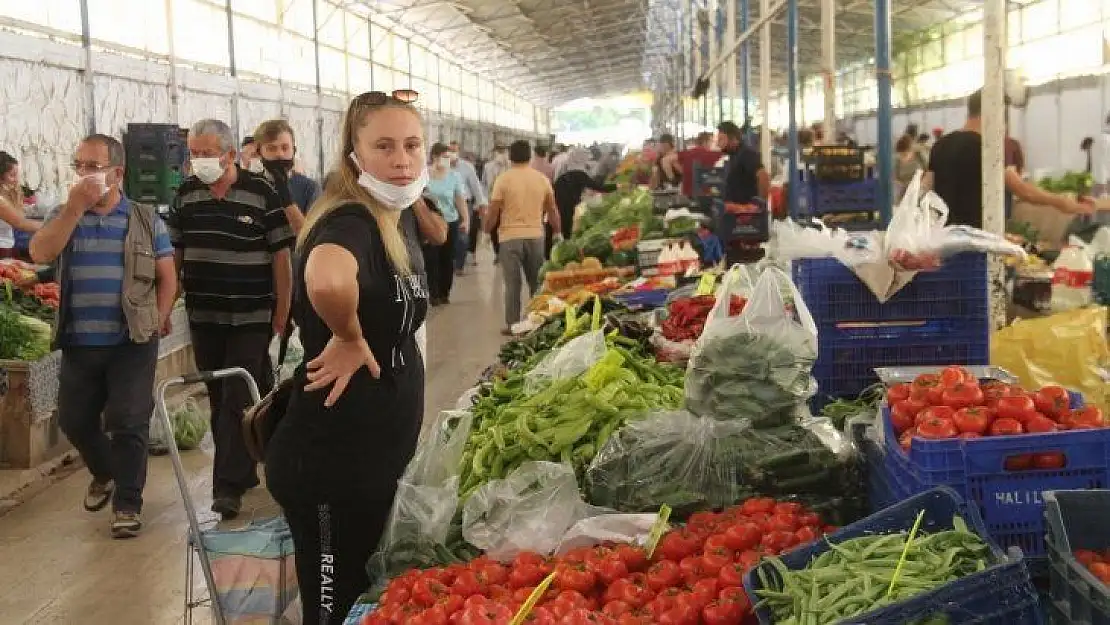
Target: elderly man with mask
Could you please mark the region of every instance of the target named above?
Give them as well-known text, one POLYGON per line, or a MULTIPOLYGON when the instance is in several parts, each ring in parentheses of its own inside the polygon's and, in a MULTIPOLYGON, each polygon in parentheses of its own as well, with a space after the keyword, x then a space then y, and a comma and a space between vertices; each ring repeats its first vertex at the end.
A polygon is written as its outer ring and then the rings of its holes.
POLYGON ((470 161, 460 156, 461 152, 459 141, 452 141, 449 145, 448 153, 453 170, 463 181, 468 208, 470 215, 470 227, 468 233, 468 245, 458 247, 455 268, 457 274, 461 275, 464 271, 467 255, 476 253, 480 229, 480 215, 485 212, 488 202, 484 187, 479 180, 476 169, 470 161))
MULTIPOLYGON (((194 173, 182 183, 167 221, 175 251, 175 260, 181 274, 197 369, 207 371, 239 366, 247 370, 265 391, 272 382, 268 354, 271 337, 283 331, 289 318, 292 277, 289 252, 295 241, 289 215, 302 216, 290 199, 287 180, 276 185, 236 164, 235 140, 229 127, 221 121, 209 119, 195 123, 187 140, 194 173)), ((215 447, 212 509, 227 519, 239 515, 243 493, 259 484, 255 464, 246 450, 240 425, 244 410, 251 400, 245 383, 231 379, 207 383, 215 447)))

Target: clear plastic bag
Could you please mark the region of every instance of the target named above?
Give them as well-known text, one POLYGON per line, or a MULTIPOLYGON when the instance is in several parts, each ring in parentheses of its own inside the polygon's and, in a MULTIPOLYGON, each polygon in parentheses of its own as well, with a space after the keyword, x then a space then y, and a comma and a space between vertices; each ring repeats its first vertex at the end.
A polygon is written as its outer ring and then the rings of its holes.
POLYGON ((837 228, 830 228, 820 222, 803 225, 788 219, 780 221, 774 221, 772 225, 772 238, 769 246, 770 256, 777 260, 790 261, 809 258, 822 258, 831 257, 850 267, 884 260, 881 238, 878 232, 850 232, 837 228))
POLYGON ((536 393, 554 381, 572 378, 586 371, 603 358, 607 350, 605 335, 602 330, 594 330, 570 340, 563 346, 547 355, 540 363, 525 375, 524 390, 526 394, 536 393))
POLYGON ((472 545, 484 551, 492 558, 502 561, 508 561, 521 551, 533 551, 546 554, 553 552, 569 529, 582 519, 611 512, 585 504, 580 495, 574 470, 570 465, 549 462, 534 461, 524 463, 502 480, 493 480, 479 487, 465 502, 463 508, 463 536, 472 545))
POLYGON ((367 568, 372 580, 387 579, 415 567, 426 567, 434 563, 448 563, 452 557, 450 544, 458 503, 459 467, 466 441, 471 431, 473 415, 466 411, 444 411, 428 431, 399 481, 391 512, 377 550, 370 558, 367 568))
POLYGON ((574 524, 564 535, 555 550, 555 554, 563 554, 574 549, 606 543, 618 543, 645 544, 658 517, 657 513, 643 514, 604 514, 583 519, 574 524))
POLYGON ((921 194, 923 171, 919 170, 910 182, 902 199, 894 209, 892 218, 887 228, 886 241, 889 261, 900 269, 909 270, 931 269, 939 266, 939 256, 931 251, 928 246, 935 230, 943 228, 948 219, 948 208, 941 198, 931 191, 921 194))
MULTIPOLYGON (((686 408, 695 414, 718 419, 748 418, 757 428, 781 425, 792 420, 795 406, 816 393, 816 383, 810 374, 817 355, 817 329, 801 297, 788 274, 771 266, 762 272, 743 311, 735 317, 728 317, 728 297, 720 295, 691 356, 686 375, 686 408)), ((730 269, 721 288, 721 293, 728 294, 740 276, 730 269)))
POLYGON ((859 484, 850 468, 856 463, 850 442, 825 419, 814 419, 802 408, 797 419, 786 425, 768 429, 755 429, 748 420, 719 421, 683 412, 661 412, 642 420, 629 423, 615 433, 600 451, 586 473, 585 488, 591 503, 624 512, 647 512, 667 503, 679 516, 706 509, 726 507, 753 495, 780 496, 859 492, 859 484))
POLYGON ((299 328, 294 328, 289 340, 284 360, 279 363, 281 336, 274 336, 269 346, 270 365, 274 368, 276 381, 281 381, 292 377, 295 370, 302 362, 304 355, 304 349, 299 337, 299 328))

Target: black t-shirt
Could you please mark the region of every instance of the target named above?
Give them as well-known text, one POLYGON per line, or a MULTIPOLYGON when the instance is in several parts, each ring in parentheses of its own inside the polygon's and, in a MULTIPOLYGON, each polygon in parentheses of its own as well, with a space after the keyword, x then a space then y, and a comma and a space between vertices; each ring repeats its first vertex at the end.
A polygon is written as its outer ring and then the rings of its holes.
POLYGON ((964 225, 976 228, 982 228, 982 141, 979 133, 965 130, 959 130, 943 136, 933 146, 930 153, 928 168, 933 174, 933 189, 945 202, 949 210, 948 225, 964 225))
POLYGON ((575 208, 581 201, 584 190, 589 189, 600 192, 610 191, 613 187, 601 184, 589 176, 587 172, 580 170, 573 170, 563 174, 556 179, 553 186, 554 197, 564 223, 569 223, 568 218, 572 217, 575 208))
POLYGON ((763 168, 760 153, 746 146, 741 146, 727 153, 728 159, 726 166, 726 177, 723 198, 725 202, 744 204, 750 202, 759 195, 758 184, 758 172, 763 168))
MULTIPOLYGON (((341 246, 357 258, 359 292, 358 315, 363 334, 382 371, 376 380, 365 367, 357 371, 337 403, 329 409, 322 406, 329 390, 306 392, 297 384, 288 412, 275 433, 268 452, 267 481, 284 494, 302 487, 339 496, 355 491, 371 496, 390 492, 415 450, 424 408, 424 365, 414 336, 427 314, 427 284, 414 214, 410 208, 401 214, 401 226, 408 249, 411 271, 406 277, 395 271, 386 254, 376 221, 358 204, 348 204, 319 221, 299 256, 306 259, 313 248, 325 243, 341 246)), ((296 293, 294 313, 304 348, 304 364, 318 356, 333 335, 305 296, 304 261, 295 274, 296 293)), ((304 380, 304 366, 297 371, 298 380, 304 380)))

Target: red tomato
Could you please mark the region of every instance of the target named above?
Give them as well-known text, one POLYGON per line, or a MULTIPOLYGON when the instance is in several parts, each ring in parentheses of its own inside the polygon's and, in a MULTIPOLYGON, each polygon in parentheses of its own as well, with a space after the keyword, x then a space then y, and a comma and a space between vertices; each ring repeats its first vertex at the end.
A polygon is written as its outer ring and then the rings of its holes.
POLYGON ((1090 565, 1089 570, 1105 585, 1110 585, 1110 565, 1102 562, 1096 562, 1090 565))
POLYGON ((679 564, 683 578, 687 584, 692 584, 699 580, 704 578, 707 574, 702 557, 692 556, 683 559, 679 564))
POLYGON ((738 562, 744 566, 748 570, 754 568, 762 559, 762 554, 756 551, 749 550, 741 553, 738 558, 738 562))
POLYGON ((618 579, 625 577, 629 574, 629 570, 625 562, 613 553, 611 556, 593 565, 593 569, 599 581, 606 585, 611 584, 618 579))
POLYGON ((1058 425, 1054 420, 1042 415, 1038 414, 1025 421, 1024 428, 1027 433, 1045 433, 1057 431, 1058 425))
POLYGON ((806 512, 798 516, 798 522, 800 526, 810 526, 816 528, 821 525, 821 520, 819 515, 814 512, 806 512))
POLYGON ((613 623, 612 619, 603 613, 596 613, 586 608, 577 608, 569 613, 559 621, 560 625, 590 625, 596 623, 613 623))
POLYGON ((743 588, 737 587, 726 587, 721 589, 718 595, 718 600, 740 605, 746 611, 750 606, 750 602, 746 593, 743 588))
POLYGON ((977 379, 967 368, 959 366, 947 366, 939 374, 941 383, 946 386, 951 386, 961 383, 978 383, 977 379))
POLYGON ((652 565, 648 570, 646 576, 647 586, 657 593, 666 588, 677 585, 682 580, 682 573, 678 564, 670 560, 663 560, 652 565))
POLYGON ((912 386, 907 383, 899 383, 887 389, 886 398, 888 404, 893 405, 910 397, 912 386))
POLYGON ((411 596, 412 600, 421 605, 430 606, 436 602, 439 598, 452 594, 449 590, 447 586, 435 579, 431 579, 424 577, 414 582, 411 596))
POLYGON ((1033 398, 1036 409, 1040 412, 1052 418, 1057 419, 1069 410, 1070 406, 1070 398, 1066 389, 1059 386, 1047 386, 1034 393, 1033 398))
POLYGON ((962 434, 971 433, 979 435, 986 433, 990 425, 991 419, 989 411, 982 407, 975 406, 962 408, 955 413, 953 420, 957 428, 962 434))
POLYGON ((606 603, 602 610, 603 613, 612 618, 618 618, 623 615, 632 611, 632 606, 623 601, 617 600, 606 603))
POLYGON ((692 587, 691 594, 698 599, 699 605, 703 606, 717 597, 720 588, 720 584, 716 576, 698 580, 692 587))
POLYGON ((891 424, 896 434, 900 434, 914 426, 916 414, 924 408, 923 402, 919 402, 916 400, 903 400, 894 405, 890 412, 891 424))
POLYGON ((1009 457, 1004 461, 1004 468, 1009 471, 1022 471, 1030 469, 1032 466, 1033 457, 1029 454, 1022 454, 1009 457))
POLYGON ((1079 549, 1081 550, 1075 550, 1074 555, 1077 560, 1083 565, 1088 567, 1095 562, 1099 562, 1102 560, 1101 556, 1097 552, 1089 550, 1079 549))
POLYGON ((529 563, 523 563, 514 565, 508 576, 507 583, 510 588, 520 588, 533 587, 539 584, 548 574, 545 570, 538 565, 529 563))
POLYGON ((399 605, 408 602, 411 596, 411 591, 407 588, 400 586, 395 587, 392 583, 381 596, 378 602, 380 606, 399 605))
POLYGON ((642 571, 647 568, 648 560, 645 550, 637 546, 629 544, 620 544, 613 551, 618 558, 623 561, 630 572, 642 571))
POLYGON ((930 417, 918 425, 918 435, 923 438, 932 440, 939 439, 953 438, 957 436, 959 432, 955 424, 951 419, 936 417, 930 417))
POLYGON ((561 590, 573 590, 585 594, 591 592, 597 582, 597 575, 582 563, 565 563, 556 567, 553 585, 561 590))
POLYGON ((726 554, 716 553, 704 553, 701 557, 705 576, 717 577, 721 569, 733 562, 733 552, 727 552, 726 554))
POLYGON ((917 376, 911 386, 915 388, 931 388, 937 386, 940 382, 940 375, 935 373, 925 373, 917 376))
POLYGON ((1063 469, 1066 465, 1066 457, 1061 453, 1040 453, 1032 455, 1032 464, 1034 468, 1041 469, 1063 469))
POLYGON ((726 537, 725 533, 720 533, 709 536, 706 540, 703 546, 703 551, 707 553, 717 553, 723 555, 730 555, 737 550, 729 546, 726 537))
POLYGON ((959 438, 964 439, 970 439, 981 438, 984 436, 978 433, 972 432, 964 432, 959 435, 959 438))
POLYGON ((945 389, 942 394, 942 403, 947 406, 957 409, 980 405, 984 399, 982 391, 976 383, 965 383, 958 383, 945 389))
MULTIPOLYGON (((1012 418, 1005 417, 994 420, 989 429, 990 435, 995 436, 1014 435, 1023 433, 1024 429, 1020 421, 1012 418)), ((1003 398, 1006 399, 1013 399, 1011 398, 1003 398)))
POLYGON ((638 578, 625 578, 619 579, 607 588, 602 598, 607 602, 616 601, 622 601, 635 608, 642 606, 651 599, 651 591, 646 584, 646 581, 642 581, 638 578))
POLYGON ((750 522, 734 525, 728 528, 725 533, 725 542, 727 546, 737 551, 743 551, 751 548, 755 546, 759 543, 761 536, 761 532, 758 526, 750 522))
POLYGON ((794 533, 798 544, 807 544, 816 540, 818 537, 817 531, 811 526, 803 526, 794 533))
POLYGON ((458 625, 506 625, 511 622, 514 614, 508 607, 492 603, 488 603, 478 606, 473 606, 465 610, 462 615, 458 620, 458 625))
POLYGON ((448 625, 448 615, 442 607, 438 606, 433 606, 407 619, 405 623, 410 623, 413 625, 448 625))
POLYGON ((706 625, 740 625, 745 611, 738 605, 717 600, 714 600, 702 610, 702 622, 706 625))
POLYGON ((718 579, 722 587, 742 587, 744 576, 749 568, 739 562, 733 562, 719 570, 718 579))
POLYGON ((775 505, 772 515, 797 515, 804 512, 804 506, 797 502, 780 502, 775 505))
POLYGON ((681 605, 673 608, 657 616, 657 621, 658 625, 697 625, 699 617, 699 611, 690 605, 681 605))
POLYGON ((996 411, 999 419, 1010 419, 1022 423, 1033 416, 1036 410, 1033 400, 1027 396, 1022 395, 1018 396, 1011 395, 998 399, 996 411))
POLYGON ((683 530, 675 530, 669 532, 663 536, 657 547, 658 558, 670 560, 677 562, 697 552, 699 545, 697 539, 687 532, 683 530))
POLYGON ((923 422, 930 419, 938 419, 951 420, 955 417, 956 410, 948 406, 938 405, 926 408, 917 414, 915 419, 915 423, 920 433, 920 427, 923 422))
POLYGON ((558 621, 552 612, 547 608, 543 606, 537 606, 532 608, 531 612, 524 618, 524 622, 533 625, 555 625, 558 621))
POLYGON ((1089 425, 1092 427, 1101 427, 1105 426, 1103 414, 1100 408, 1093 406, 1086 406, 1078 409, 1071 412, 1072 417, 1080 423, 1089 425))
POLYGON ((797 539, 793 532, 784 530, 782 531, 773 531, 769 532, 763 536, 762 546, 777 554, 782 552, 796 544, 797 539))
POLYGON ((776 514, 768 521, 768 528, 772 531, 783 531, 792 532, 799 527, 798 518, 792 514, 776 514))
POLYGON ((741 511, 748 515, 760 513, 769 514, 773 512, 776 503, 774 499, 768 498, 751 498, 744 501, 741 505, 741 511))

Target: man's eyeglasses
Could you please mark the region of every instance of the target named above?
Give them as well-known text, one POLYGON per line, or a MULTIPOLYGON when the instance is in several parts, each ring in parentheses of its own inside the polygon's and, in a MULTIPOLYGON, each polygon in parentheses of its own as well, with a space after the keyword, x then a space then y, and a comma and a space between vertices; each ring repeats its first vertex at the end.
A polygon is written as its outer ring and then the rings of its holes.
POLYGON ((388 93, 381 91, 368 91, 357 96, 352 103, 365 106, 380 106, 390 102, 405 104, 411 104, 417 101, 419 97, 419 93, 411 89, 399 89, 388 93))
POLYGON ((74 161, 69 165, 75 172, 79 173, 87 171, 90 171, 94 173, 98 173, 110 169, 112 165, 104 165, 94 162, 88 162, 74 161))

